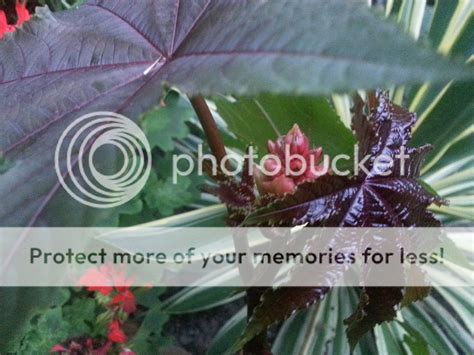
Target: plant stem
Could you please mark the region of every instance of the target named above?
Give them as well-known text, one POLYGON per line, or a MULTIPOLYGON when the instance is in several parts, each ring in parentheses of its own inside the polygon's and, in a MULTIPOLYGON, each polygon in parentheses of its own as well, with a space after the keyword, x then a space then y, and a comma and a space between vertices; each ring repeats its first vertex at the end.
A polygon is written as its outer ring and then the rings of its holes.
POLYGON ((213 154, 216 158, 219 165, 226 155, 225 147, 220 136, 219 131, 216 124, 211 112, 205 100, 202 96, 196 96, 190 99, 192 105, 198 117, 203 128, 205 134, 207 138, 210 149, 213 154))
MULTIPOLYGON (((189 98, 202 126, 212 153, 215 157, 219 166, 226 155, 225 147, 222 140, 218 129, 211 112, 205 100, 202 96, 197 96, 189 98)), ((256 355, 271 354, 268 344, 267 337, 267 332, 263 331, 248 343, 244 347, 243 353, 247 355, 256 355)), ((255 308, 260 302, 260 298, 267 288, 259 287, 251 287, 246 290, 247 308, 247 319, 249 320, 252 315, 255 308)), ((234 245, 239 246, 245 250, 248 250, 248 240, 243 243, 234 234, 234 245)))

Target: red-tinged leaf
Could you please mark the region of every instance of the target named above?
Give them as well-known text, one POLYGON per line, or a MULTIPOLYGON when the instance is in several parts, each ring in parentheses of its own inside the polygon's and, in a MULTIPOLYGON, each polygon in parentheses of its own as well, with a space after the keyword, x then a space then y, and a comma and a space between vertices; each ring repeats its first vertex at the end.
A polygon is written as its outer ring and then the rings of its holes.
MULTIPOLYGON (((30 225, 83 225, 110 222, 111 210, 100 211, 88 209, 72 200, 60 187, 53 165, 54 147, 60 135, 69 124, 82 115, 98 111, 111 111, 121 113, 134 119, 159 102, 165 84, 176 85, 187 94, 235 94, 250 95, 264 92, 319 95, 385 85, 432 81, 469 80, 473 75, 471 70, 462 63, 446 59, 430 50, 420 47, 392 24, 373 14, 363 3, 341 0, 284 0, 266 1, 198 0, 89 0, 79 8, 54 14, 43 8, 12 34, 7 33, 0 42, 0 133, 0 155, 17 162, 1 177, 0 198, 10 203, 0 205, 0 223, 5 226, 30 225), (336 19, 338 24, 336 32, 333 25, 336 19), (359 31, 362 22, 365 31, 359 31)), ((116 166, 121 157, 117 154, 102 154, 97 160, 116 166)), ((69 173, 65 164, 60 169, 66 178, 69 173)))

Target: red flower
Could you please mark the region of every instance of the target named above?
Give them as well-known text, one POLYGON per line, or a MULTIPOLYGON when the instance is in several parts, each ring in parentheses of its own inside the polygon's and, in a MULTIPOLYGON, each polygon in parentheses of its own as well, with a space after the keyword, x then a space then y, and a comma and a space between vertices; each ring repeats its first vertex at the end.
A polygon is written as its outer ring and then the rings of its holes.
POLYGON ((312 181, 325 173, 324 168, 318 165, 322 155, 322 148, 310 149, 309 139, 301 131, 296 123, 286 135, 278 138, 276 142, 269 140, 267 146, 269 153, 274 157, 270 157, 263 161, 264 172, 255 167, 254 171, 256 184, 258 189, 261 194, 274 194, 280 196, 286 193, 293 193, 297 185, 307 181, 312 181))
POLYGON ((118 354, 121 355, 135 355, 137 354, 129 349, 125 349, 123 350, 118 354))
POLYGON ((135 297, 132 292, 128 289, 125 289, 115 296, 110 303, 110 305, 117 305, 121 306, 124 312, 128 314, 133 314, 136 310, 136 302, 135 297))
POLYGON ((127 290, 132 283, 132 279, 127 279, 124 272, 116 269, 109 265, 101 265, 98 269, 94 268, 89 270, 80 278, 78 282, 78 286, 87 286, 88 291, 93 292, 97 291, 106 296, 107 296, 113 291, 114 287, 120 291, 127 290))
MULTIPOLYGON (((17 21, 16 26, 19 26, 30 19, 31 17, 26 7, 26 2, 17 1, 16 4, 17 21)), ((0 10, 0 40, 4 35, 5 33, 10 32, 14 32, 16 28, 14 25, 9 25, 7 22, 7 18, 5 12, 2 10, 0 10)))
POLYGON ((7 23, 7 18, 5 12, 2 10, 0 10, 0 38, 2 38, 6 32, 13 32, 15 29, 15 27, 7 23))
POLYGON ((111 286, 111 281, 109 276, 105 269, 102 265, 99 269, 90 269, 79 279, 78 284, 80 286, 89 285, 87 288, 88 291, 93 292, 97 291, 106 296, 110 294, 113 290, 113 286, 111 286))
POLYGON ((23 23, 27 21, 31 18, 30 14, 26 8, 26 1, 22 2, 18 2, 17 0, 16 6, 17 18, 18 16, 17 24, 15 25, 19 26, 23 24, 23 23))
POLYGON ((124 343, 128 340, 125 334, 121 328, 120 322, 117 320, 113 320, 109 325, 108 335, 108 339, 113 342, 116 343, 124 343))

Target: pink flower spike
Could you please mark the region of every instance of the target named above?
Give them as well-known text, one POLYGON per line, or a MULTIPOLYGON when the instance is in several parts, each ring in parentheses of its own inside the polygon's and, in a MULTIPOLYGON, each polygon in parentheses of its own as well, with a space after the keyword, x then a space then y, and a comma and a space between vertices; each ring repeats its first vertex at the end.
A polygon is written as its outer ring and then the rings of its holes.
POLYGON ((313 149, 309 151, 309 155, 312 156, 314 157, 312 158, 315 163, 318 163, 320 161, 323 152, 321 147, 318 148, 314 149, 313 149))
POLYGON ((278 154, 277 149, 275 142, 271 141, 273 140, 268 140, 267 145, 267 149, 270 154, 278 154))
POLYGON ((273 194, 280 196, 286 193, 293 193, 297 186, 304 182, 313 181, 325 173, 323 168, 318 165, 323 153, 321 148, 310 149, 310 143, 308 138, 301 130, 297 124, 295 124, 285 136, 280 137, 274 142, 269 139, 267 146, 269 153, 275 155, 279 158, 280 162, 277 162, 275 158, 268 158, 261 163, 263 163, 264 171, 254 168, 255 181, 258 189, 261 194, 273 194))

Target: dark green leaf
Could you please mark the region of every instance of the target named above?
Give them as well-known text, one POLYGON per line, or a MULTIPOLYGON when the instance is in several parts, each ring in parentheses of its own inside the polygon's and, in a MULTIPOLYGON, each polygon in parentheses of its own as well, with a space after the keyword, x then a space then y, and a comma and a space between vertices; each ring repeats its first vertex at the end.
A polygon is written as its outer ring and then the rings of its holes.
POLYGON ((237 340, 239 336, 245 328, 246 322, 246 314, 247 308, 245 307, 238 312, 227 322, 224 325, 219 331, 213 339, 205 355, 219 355, 231 353, 230 350, 232 346, 237 340))
POLYGON ((414 133, 412 143, 414 145, 427 144, 432 144, 434 148, 428 157, 428 161, 441 152, 447 144, 455 139, 472 125, 472 118, 474 114, 474 102, 472 99, 472 92, 474 92, 474 83, 453 83, 447 90, 438 102, 435 107, 427 112, 426 116, 421 118, 422 120, 420 124, 414 133))
POLYGON ((27 329, 28 329, 30 320, 36 315, 47 310, 51 307, 61 305, 65 303, 69 297, 69 291, 64 288, 28 288, 24 287, 20 288, 8 288, 4 287, 0 289, 0 312, 1 316, 0 329, 0 352, 13 352, 18 351, 20 345, 19 342, 27 329))
POLYGON ((140 325, 137 331, 128 343, 135 353, 140 354, 154 354, 159 352, 159 348, 170 345, 171 341, 163 335, 163 328, 169 317, 162 309, 162 304, 159 298, 166 289, 155 287, 150 289, 148 288, 142 289, 135 291, 138 304, 147 308, 142 317, 139 318, 140 325))
POLYGON ((449 354, 456 353, 454 345, 450 342, 448 338, 435 323, 431 317, 423 310, 419 306, 413 305, 406 308, 403 312, 404 321, 401 324, 408 329, 409 333, 414 333, 425 339, 430 348, 440 354, 449 354))
POLYGON ((138 331, 130 341, 129 343, 132 349, 138 354, 152 354, 157 353, 159 348, 170 345, 170 340, 163 336, 162 332, 164 324, 168 321, 168 316, 163 312, 158 304, 147 311, 138 331))
POLYGON ((446 33, 448 26, 459 3, 459 0, 441 1, 437 0, 435 4, 434 16, 431 24, 429 34, 429 38, 433 46, 434 47, 438 47, 440 43, 446 33))
POLYGON ((168 313, 173 314, 190 313, 197 312, 213 308, 227 303, 239 298, 243 297, 243 293, 239 292, 239 288, 225 287, 188 287, 177 293, 163 302, 163 309, 168 313))
POLYGON ((142 118, 141 126, 148 139, 151 146, 160 148, 163 152, 168 152, 173 150, 175 145, 173 139, 184 138, 189 134, 189 130, 186 124, 194 115, 194 111, 188 102, 175 91, 171 91, 166 97, 164 101, 164 107, 157 107, 147 112, 142 118))
POLYGON ((187 205, 193 202, 199 194, 199 191, 193 186, 190 178, 180 178, 179 184, 174 184, 171 177, 165 180, 157 180, 156 175, 150 175, 150 179, 145 187, 143 192, 145 201, 148 207, 159 212, 160 216, 166 217, 173 214, 174 211, 179 208, 187 205))
POLYGON ((220 114, 229 125, 230 130, 238 136, 246 145, 251 144, 259 148, 260 157, 267 152, 267 141, 287 133, 296 122, 301 129, 308 137, 313 145, 322 147, 324 152, 331 156, 338 154, 353 155, 355 140, 351 132, 341 121, 327 100, 323 98, 316 98, 262 95, 256 98, 239 98, 235 102, 224 99, 219 99, 215 101, 220 114))

